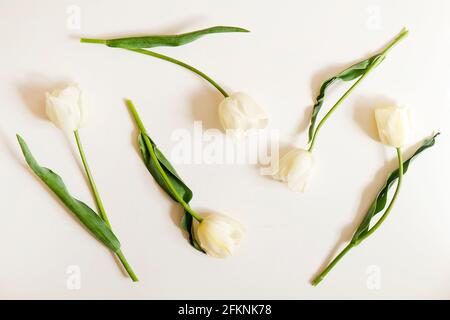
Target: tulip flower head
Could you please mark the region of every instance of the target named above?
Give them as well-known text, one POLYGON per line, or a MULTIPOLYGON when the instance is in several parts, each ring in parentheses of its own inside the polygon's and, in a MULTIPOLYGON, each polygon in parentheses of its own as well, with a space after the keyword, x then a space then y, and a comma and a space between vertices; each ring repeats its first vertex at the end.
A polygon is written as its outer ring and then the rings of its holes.
POLYGON ((239 137, 245 136, 250 129, 264 129, 268 124, 268 117, 264 110, 249 96, 244 93, 238 92, 227 97, 219 104, 219 115, 222 126, 225 131, 231 130, 233 134, 239 137))
MULTIPOLYGON (((393 41, 392 41, 380 52, 367 59, 362 60, 356 63, 326 79, 321 85, 315 100, 316 100, 312 110, 308 132, 308 147, 307 152, 312 153, 315 147, 318 134, 326 122, 339 107, 355 89, 368 75, 384 61, 388 53, 394 46, 408 35, 408 31, 405 27, 393 41), (355 81, 347 90, 322 117, 319 117, 323 108, 324 101, 326 100, 328 89, 333 85, 339 82, 355 81)), ((303 151, 297 150, 287 156, 284 160, 286 168, 295 167, 295 174, 282 173, 278 174, 278 178, 289 183, 292 189, 302 191, 313 163, 311 155, 303 151)), ((281 172, 288 172, 292 169, 283 169, 284 165, 280 162, 281 172)))
POLYGON ((294 191, 299 192, 303 192, 305 188, 314 166, 314 160, 311 152, 303 149, 296 148, 290 151, 280 159, 278 169, 273 176, 274 179, 282 181, 287 183, 289 188, 294 191))
POLYGON ((219 258, 225 258, 232 255, 243 237, 245 232, 244 227, 237 221, 225 215, 219 214, 211 214, 203 218, 203 219, 199 224, 197 230, 197 236, 203 250, 209 255, 219 258))
POLYGON ((375 110, 375 117, 379 135, 380 139, 382 143, 393 147, 400 148, 406 144, 411 130, 411 118, 409 108, 403 107, 392 106, 390 107, 379 108, 375 110))
POLYGON ((85 124, 87 117, 87 110, 85 105, 82 91, 75 85, 70 85, 61 90, 56 90, 50 93, 46 93, 46 113, 50 120, 59 128, 68 133, 76 131, 85 124))

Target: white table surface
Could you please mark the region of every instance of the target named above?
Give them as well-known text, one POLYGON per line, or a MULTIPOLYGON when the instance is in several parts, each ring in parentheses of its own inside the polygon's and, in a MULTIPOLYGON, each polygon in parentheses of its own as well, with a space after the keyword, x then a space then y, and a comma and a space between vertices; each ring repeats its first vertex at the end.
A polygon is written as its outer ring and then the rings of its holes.
MULTIPOLYGON (((0 74, 0 244, 0 298, 117 299, 207 299, 232 298, 281 299, 348 298, 366 299, 397 298, 450 298, 450 217, 449 186, 450 80, 450 2, 442 0, 424 1, 353 0, 341 1, 195 1, 173 0, 166 1, 0 0, 0 33, 1 45, 0 74), (219 81, 229 91, 246 91, 270 113, 270 130, 279 131, 282 148, 306 144, 305 127, 319 84, 336 71, 380 49, 406 25, 411 33, 342 105, 319 134, 315 151, 318 168, 305 194, 292 193, 285 185, 260 175, 256 165, 183 164, 176 168, 194 192, 193 208, 228 213, 244 223, 248 232, 235 256, 222 261, 198 253, 189 246, 176 223, 180 210, 151 179, 134 147, 134 126, 122 101, 125 97, 133 99, 158 146, 169 155, 175 144, 170 135, 177 129, 192 130, 194 120, 202 121, 205 129, 218 128, 217 107, 222 97, 210 85, 193 74, 165 62, 117 49, 78 43, 79 36, 113 36, 152 33, 180 33, 215 25, 235 25, 250 29, 252 33, 213 35, 184 47, 155 49, 196 65, 219 81), (92 169, 116 234, 141 281, 135 285, 123 275, 109 251, 88 234, 26 167, 14 134, 22 134, 39 162, 61 174, 72 194, 94 206, 72 139, 68 139, 45 118, 44 92, 74 81, 86 91, 92 111, 89 125, 80 131, 92 169), (424 153, 411 167, 391 216, 373 236, 345 257, 317 289, 308 284, 340 241, 348 239, 388 174, 395 166, 395 152, 377 143, 372 108, 396 102, 411 107, 417 121, 411 147, 438 129, 442 133, 435 147, 424 153), (80 271, 80 287, 67 286, 74 269, 80 271), (80 10, 80 26, 76 26, 76 10, 80 10)), ((328 107, 349 85, 337 86, 326 103, 328 107)))

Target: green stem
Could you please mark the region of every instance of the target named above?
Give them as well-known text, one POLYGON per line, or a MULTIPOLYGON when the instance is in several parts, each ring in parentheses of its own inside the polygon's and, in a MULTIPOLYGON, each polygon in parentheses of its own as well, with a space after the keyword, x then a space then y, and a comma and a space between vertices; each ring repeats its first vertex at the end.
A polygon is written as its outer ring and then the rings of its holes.
POLYGON ((312 151, 314 147, 317 135, 320 130, 326 121, 331 115, 338 107, 350 94, 358 85, 370 72, 373 69, 372 64, 365 72, 344 94, 327 113, 322 119, 319 123, 315 131, 314 132, 308 151, 312 151))
POLYGON ((403 161, 402 157, 401 150, 400 148, 396 148, 398 160, 399 169, 399 173, 398 180, 395 192, 391 201, 389 205, 385 211, 383 215, 371 229, 359 239, 359 243, 365 239, 375 232, 379 227, 385 220, 391 211, 394 204, 398 196, 403 179, 403 175, 404 171, 403 166, 403 161))
POLYGON ((82 43, 90 43, 101 44, 105 44, 108 42, 105 40, 99 39, 85 38, 81 38, 80 41, 82 43))
POLYGON ((81 141, 78 131, 77 129, 74 133, 77 145, 82 161, 85 171, 87 175, 90 186, 95 198, 96 203, 101 217, 110 228, 111 228, 111 226, 107 217, 102 200, 101 199, 96 185, 91 172, 90 168, 88 164, 81 141))
POLYGON ((117 257, 118 257, 122 264, 125 269, 132 280, 134 282, 135 282, 139 281, 136 275, 126 259, 121 250, 120 250, 116 252, 117 257))
POLYGON ((133 51, 139 53, 147 55, 160 59, 173 63, 189 70, 195 73, 207 81, 217 89, 225 98, 229 96, 229 94, 215 81, 207 75, 201 71, 196 68, 181 61, 162 54, 161 54, 151 51, 143 49, 125 49, 128 50, 133 51))
POLYGON ((312 286, 317 286, 331 270, 342 258, 350 249, 354 247, 354 243, 349 243, 339 254, 336 258, 334 258, 332 262, 312 281, 312 286))
MULTIPOLYGON (((159 59, 164 60, 182 67, 187 69, 203 78, 216 88, 225 98, 230 96, 216 81, 215 81, 210 77, 203 72, 192 66, 188 64, 174 58, 161 54, 151 51, 142 49, 121 48, 123 49, 151 56, 159 59)), ((107 40, 86 38, 80 38, 80 42, 84 43, 88 43, 103 44, 107 45, 107 40)))
MULTIPOLYGON (((85 171, 86 172, 91 189, 94 195, 98 210, 99 210, 100 216, 107 226, 112 230, 111 226, 109 221, 97 188, 87 161, 81 141, 78 130, 74 131, 75 138, 77 145, 82 161, 85 171)), ((132 280, 135 281, 139 281, 128 262, 124 256, 121 250, 115 252, 122 264, 132 280)))
POLYGON ((403 28, 397 37, 383 50, 381 54, 384 55, 385 55, 398 43, 406 37, 408 36, 409 32, 407 28, 403 28))
POLYGON ((153 145, 150 140, 146 129, 134 105, 131 100, 127 99, 125 101, 127 106, 132 114, 137 124, 139 129, 143 135, 144 141, 148 149, 149 149, 150 155, 158 170, 172 194, 175 198, 183 207, 186 211, 190 214, 199 222, 203 221, 203 218, 197 213, 180 197, 178 193, 165 172, 160 163, 154 151, 153 145))
MULTIPOLYGON (((373 62, 360 77, 344 94, 328 112, 320 122, 315 130, 312 138, 310 144, 308 151, 312 151, 313 150, 316 138, 319 131, 328 118, 358 85, 372 70, 376 66, 380 63, 373 62)), ((384 59, 385 55, 399 42, 407 36, 409 31, 405 27, 394 40, 380 53, 378 58, 380 62, 384 59)))
POLYGON ((382 216, 373 227, 369 229, 367 233, 363 236, 356 242, 350 242, 341 252, 312 282, 312 286, 317 286, 342 258, 349 250, 358 245, 377 230, 385 220, 391 211, 395 202, 397 198, 402 184, 403 176, 403 161, 401 152, 401 148, 396 148, 397 156, 398 157, 399 175, 397 184, 395 192, 387 208, 382 216))

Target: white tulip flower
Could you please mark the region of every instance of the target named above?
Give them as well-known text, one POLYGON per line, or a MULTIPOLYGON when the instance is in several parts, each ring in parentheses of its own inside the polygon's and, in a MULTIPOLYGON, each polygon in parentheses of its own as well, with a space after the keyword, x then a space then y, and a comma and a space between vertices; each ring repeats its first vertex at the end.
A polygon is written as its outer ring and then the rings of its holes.
POLYGON ((197 236, 203 250, 209 255, 219 258, 224 258, 232 255, 243 237, 245 232, 244 227, 237 221, 227 216, 220 214, 211 214, 203 218, 203 219, 199 224, 197 230, 197 236))
POLYGON ((80 127, 84 125, 87 119, 87 110, 84 101, 82 92, 77 85, 70 85, 61 90, 56 90, 50 93, 46 92, 46 113, 50 120, 58 127, 67 133, 77 131, 80 127))
POLYGON ((238 92, 227 97, 219 104, 219 116, 222 126, 225 131, 230 130, 235 135, 239 137, 245 136, 249 129, 264 129, 268 124, 268 117, 264 110, 249 96, 243 92, 238 92))
POLYGON ((377 125, 379 136, 382 143, 394 147, 399 148, 405 145, 408 139, 411 129, 411 116, 408 108, 404 107, 391 106, 389 107, 379 108, 375 110, 375 117, 377 125))
POLYGON ((277 171, 273 174, 273 178, 280 181, 287 182, 289 188, 294 191, 298 192, 302 192, 304 191, 309 177, 311 173, 314 166, 314 160, 311 152, 303 149, 296 148, 290 151, 280 159, 277 171))

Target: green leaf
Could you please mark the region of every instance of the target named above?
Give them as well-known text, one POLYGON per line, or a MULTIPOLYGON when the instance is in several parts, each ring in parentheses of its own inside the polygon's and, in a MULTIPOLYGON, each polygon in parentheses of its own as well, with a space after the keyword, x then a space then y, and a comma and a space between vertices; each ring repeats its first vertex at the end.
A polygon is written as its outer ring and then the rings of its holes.
POLYGON ((61 177, 48 168, 42 167, 36 161, 23 138, 17 135, 17 138, 26 161, 32 170, 55 194, 63 203, 96 238, 115 253, 120 250, 120 242, 111 230, 101 218, 89 207, 84 203, 71 196, 64 183, 61 177))
POLYGON ((105 44, 110 47, 117 47, 129 49, 133 49, 150 48, 164 46, 171 46, 171 47, 184 45, 194 41, 201 37, 209 34, 235 32, 249 32, 248 30, 238 27, 218 26, 213 27, 196 31, 177 35, 159 35, 136 37, 131 37, 115 39, 105 40, 105 44))
POLYGON ((323 105, 327 89, 333 84, 340 80, 341 81, 351 81, 362 76, 371 65, 374 64, 378 65, 384 59, 384 55, 378 54, 367 59, 357 63, 342 71, 336 75, 330 78, 323 83, 320 88, 319 95, 317 96, 315 105, 313 107, 310 123, 309 130, 309 142, 311 142, 314 134, 315 128, 315 124, 317 120, 318 115, 323 105))
MULTIPOLYGON (((161 151, 156 146, 152 139, 147 135, 157 159, 177 193, 186 203, 190 202, 193 196, 192 192, 182 180, 174 168, 161 151)), ((177 201, 176 197, 175 197, 157 168, 155 162, 154 162, 144 138, 145 134, 141 132, 138 138, 138 144, 144 162, 148 170, 156 181, 171 198, 175 201, 177 201)), ((203 252, 195 237, 193 223, 193 217, 189 213, 185 211, 180 224, 181 224, 182 228, 188 232, 191 245, 195 248, 203 252)))
MULTIPOLYGON (((397 167, 388 177, 386 182, 371 205, 362 222, 355 233, 352 239, 352 243, 357 243, 359 239, 367 233, 369 229, 371 221, 376 215, 384 209, 387 203, 388 196, 388 192, 398 178, 399 176, 399 171, 397 167)), ((430 138, 425 140, 422 144, 414 153, 414 154, 403 163, 403 169, 405 175, 408 170, 409 166, 412 160, 413 160, 421 153, 435 144, 435 138, 440 134, 438 133, 430 138)))

